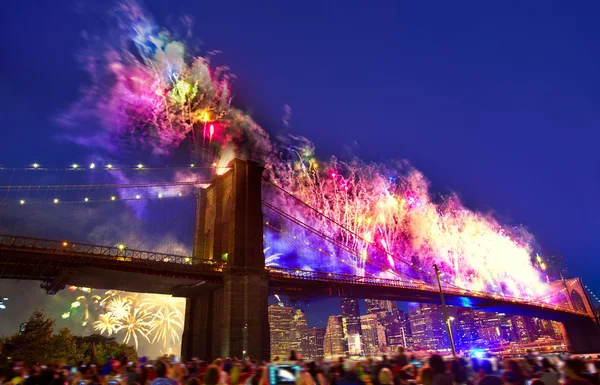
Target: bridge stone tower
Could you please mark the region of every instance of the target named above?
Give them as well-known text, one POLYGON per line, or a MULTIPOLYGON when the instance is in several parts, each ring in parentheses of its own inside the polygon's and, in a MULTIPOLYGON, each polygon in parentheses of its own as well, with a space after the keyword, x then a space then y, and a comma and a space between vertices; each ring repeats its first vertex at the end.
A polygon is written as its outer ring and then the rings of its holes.
POLYGON ((193 252, 195 257, 225 262, 222 287, 206 285, 193 297, 187 299, 184 331, 182 339, 182 355, 187 358, 196 357, 203 359, 222 357, 241 357, 245 354, 258 359, 269 359, 268 290, 268 274, 265 268, 263 248, 263 232, 261 194, 261 177, 263 168, 253 162, 234 159, 229 166, 230 170, 215 178, 211 186, 199 193, 197 204, 196 229, 193 252))

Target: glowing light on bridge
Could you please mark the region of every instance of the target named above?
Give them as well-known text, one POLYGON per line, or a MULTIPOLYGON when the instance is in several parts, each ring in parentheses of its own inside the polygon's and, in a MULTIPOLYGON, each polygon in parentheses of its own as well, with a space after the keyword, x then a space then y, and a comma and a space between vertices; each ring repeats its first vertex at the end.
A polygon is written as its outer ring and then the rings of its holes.
POLYGON ((37 169, 39 166, 39 164, 35 163, 32 165, 34 169, 37 169))
POLYGON ((53 203, 58 204, 59 203, 59 199, 57 198, 56 197, 53 201, 53 203))
POLYGON ((72 167, 73 169, 77 169, 79 167, 78 164, 73 164, 72 167))
POLYGON ((94 169, 95 168, 95 164, 93 163, 91 163, 89 167, 90 169, 94 169))
POLYGON ((137 167, 139 169, 143 169, 143 165, 142 164, 138 164, 137 167))
POLYGON ((25 200, 21 200, 18 202, 22 205, 26 203, 26 201, 25 200))
POLYGON ((109 170, 111 170, 113 167, 113 165, 111 164, 109 164, 105 167, 109 170))

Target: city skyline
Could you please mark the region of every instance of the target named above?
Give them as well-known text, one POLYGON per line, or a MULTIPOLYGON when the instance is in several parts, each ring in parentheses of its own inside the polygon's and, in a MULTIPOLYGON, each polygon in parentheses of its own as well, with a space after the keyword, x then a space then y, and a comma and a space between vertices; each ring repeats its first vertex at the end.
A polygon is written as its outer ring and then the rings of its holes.
MULTIPOLYGON (((410 351, 439 351, 447 353, 451 350, 450 341, 441 304, 408 303, 408 312, 399 309, 396 302, 383 300, 342 298, 337 314, 328 315, 326 328, 312 327, 305 322, 307 312, 293 306, 284 306, 283 302, 279 301, 269 307, 269 321, 272 328, 271 337, 271 359, 284 359, 292 349, 301 357, 332 358, 343 356, 359 356, 389 354, 396 351, 398 347, 402 346, 410 351), (364 312, 358 312, 361 302, 364 306, 364 312), (288 333, 279 333, 286 328, 290 329, 288 333), (294 326, 294 322, 299 323, 302 327, 294 326), (358 326, 361 333, 356 333, 358 326)), ((551 349, 565 349, 565 343, 560 324, 554 321, 453 306, 448 306, 447 311, 457 351, 468 354, 472 351, 496 349, 525 349, 536 346, 551 349)), ((329 310, 336 313, 336 309, 329 310)))

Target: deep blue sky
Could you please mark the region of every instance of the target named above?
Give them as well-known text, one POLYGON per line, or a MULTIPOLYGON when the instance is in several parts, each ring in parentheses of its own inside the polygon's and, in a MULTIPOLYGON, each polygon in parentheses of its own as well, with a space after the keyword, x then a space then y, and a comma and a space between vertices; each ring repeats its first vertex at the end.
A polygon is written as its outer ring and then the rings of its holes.
MULTIPOLYGON (((238 107, 247 108, 271 133, 280 128, 283 104, 292 106, 292 131, 314 140, 320 157, 345 154, 345 147, 358 143, 357 153, 368 160, 407 159, 431 180, 435 192, 456 191, 470 208, 495 212, 503 221, 525 224, 547 253, 557 250, 564 255, 572 275, 582 276, 595 291, 600 293, 600 268, 598 249, 600 222, 600 180, 598 155, 600 80, 600 27, 596 21, 600 4, 593 2, 502 1, 426 2, 380 1, 246 1, 152 0, 144 3, 159 24, 171 26, 184 14, 194 19, 193 31, 205 50, 223 50, 218 61, 229 65, 238 78, 233 85, 238 107)), ((61 129, 52 120, 77 98, 79 88, 86 84, 86 75, 80 71, 75 56, 82 46, 81 31, 93 20, 74 11, 74 1, 10 1, 4 3, 0 15, 0 125, 2 133, 0 164, 22 167, 35 161, 64 166, 82 158, 83 151, 55 140, 61 129)))

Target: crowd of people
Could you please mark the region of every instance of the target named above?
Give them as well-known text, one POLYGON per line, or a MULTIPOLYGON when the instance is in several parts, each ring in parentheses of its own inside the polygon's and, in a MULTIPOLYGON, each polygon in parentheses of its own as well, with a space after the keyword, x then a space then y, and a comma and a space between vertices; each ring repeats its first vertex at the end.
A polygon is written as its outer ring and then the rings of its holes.
POLYGON ((399 348, 398 354, 390 358, 384 356, 378 359, 370 358, 359 360, 341 358, 337 360, 303 361, 293 352, 287 361, 277 361, 270 363, 232 358, 218 359, 212 362, 197 360, 181 363, 175 358, 158 360, 150 362, 143 358, 136 362, 130 362, 125 356, 119 360, 112 358, 102 365, 80 363, 76 366, 70 367, 62 364, 25 366, 23 362, 13 362, 0 372, 0 384, 21 385, 270 385, 279 378, 269 375, 282 368, 294 368, 294 376, 279 379, 279 383, 302 385, 600 385, 600 359, 584 359, 559 355, 548 357, 531 354, 520 358, 489 358, 483 359, 459 357, 446 359, 436 354, 420 359, 406 353, 403 348, 399 348))

